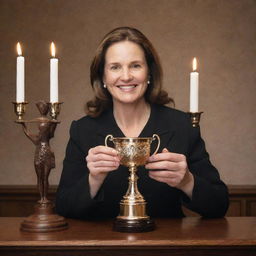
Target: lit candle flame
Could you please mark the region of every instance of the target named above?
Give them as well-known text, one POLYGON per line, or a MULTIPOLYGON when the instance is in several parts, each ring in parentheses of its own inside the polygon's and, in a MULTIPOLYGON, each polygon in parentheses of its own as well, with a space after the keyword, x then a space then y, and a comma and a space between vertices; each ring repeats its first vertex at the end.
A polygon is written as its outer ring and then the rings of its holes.
POLYGON ((20 57, 22 54, 21 46, 19 42, 17 44, 17 52, 20 57))
POLYGON ((196 71, 197 69, 197 60, 194 56, 193 61, 193 66, 192 64, 193 68, 193 71, 196 71))
POLYGON ((54 43, 52 41, 51 46, 51 54, 54 59, 56 52, 56 51, 54 43))

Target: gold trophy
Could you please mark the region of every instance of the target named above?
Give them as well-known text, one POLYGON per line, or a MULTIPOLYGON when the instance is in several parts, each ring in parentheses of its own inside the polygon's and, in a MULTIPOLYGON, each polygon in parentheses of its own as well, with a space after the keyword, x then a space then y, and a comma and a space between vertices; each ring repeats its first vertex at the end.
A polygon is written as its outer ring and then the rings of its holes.
POLYGON ((146 202, 143 197, 140 193, 138 189, 137 184, 138 177, 136 174, 138 166, 142 166, 146 164, 146 162, 150 155, 150 146, 153 140, 158 139, 158 144, 154 154, 158 151, 160 144, 160 140, 159 135, 155 134, 151 137, 138 137, 134 138, 128 137, 116 137, 116 138, 111 135, 107 135, 105 139, 105 145, 108 146, 108 140, 112 141, 117 151, 120 158, 120 163, 125 166, 129 168, 130 175, 129 178, 129 186, 127 191, 120 203, 120 213, 115 220, 114 225, 114 230, 121 232, 144 232, 153 230, 155 227, 154 223, 146 213, 146 202))

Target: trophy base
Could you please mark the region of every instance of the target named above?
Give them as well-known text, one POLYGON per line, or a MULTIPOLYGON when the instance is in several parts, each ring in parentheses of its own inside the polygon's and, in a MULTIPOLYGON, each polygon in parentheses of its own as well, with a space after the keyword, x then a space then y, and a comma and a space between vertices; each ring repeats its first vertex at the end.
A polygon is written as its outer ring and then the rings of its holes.
POLYGON ((132 233, 136 233, 153 231, 155 229, 155 225, 154 221, 149 218, 145 219, 126 219, 116 218, 113 225, 113 229, 114 231, 132 233))
POLYGON ((26 218, 21 224, 20 230, 22 231, 33 232, 39 232, 37 233, 45 232, 60 231, 68 228, 68 225, 64 217, 54 214, 53 208, 54 208, 53 204, 50 202, 46 202, 48 203, 38 203, 35 207, 35 213, 26 218))

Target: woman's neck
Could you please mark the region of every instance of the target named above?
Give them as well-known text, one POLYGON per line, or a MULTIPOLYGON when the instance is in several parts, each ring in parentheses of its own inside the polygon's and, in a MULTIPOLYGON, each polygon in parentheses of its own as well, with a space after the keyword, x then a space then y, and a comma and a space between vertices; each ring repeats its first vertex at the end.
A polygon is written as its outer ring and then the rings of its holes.
POLYGON ((122 104, 114 103, 113 110, 114 117, 118 126, 126 137, 138 137, 145 126, 149 118, 150 114, 150 105, 143 100, 135 104, 122 104))

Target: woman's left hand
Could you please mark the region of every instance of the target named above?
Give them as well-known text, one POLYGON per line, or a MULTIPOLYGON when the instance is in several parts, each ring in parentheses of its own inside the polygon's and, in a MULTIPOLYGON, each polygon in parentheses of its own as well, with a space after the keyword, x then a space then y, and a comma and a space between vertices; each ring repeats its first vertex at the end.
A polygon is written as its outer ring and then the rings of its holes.
POLYGON ((146 165, 146 169, 150 169, 149 173, 149 177, 157 181, 165 183, 170 186, 175 187, 181 190, 185 193, 192 199, 192 192, 194 185, 194 179, 192 173, 188 169, 186 158, 184 155, 170 152, 165 148, 164 148, 162 152, 154 155, 150 156, 146 165))

